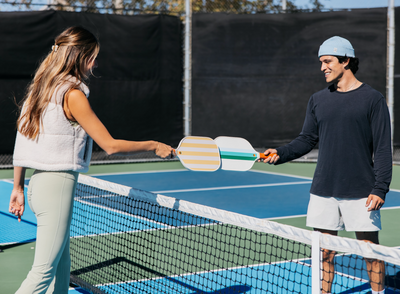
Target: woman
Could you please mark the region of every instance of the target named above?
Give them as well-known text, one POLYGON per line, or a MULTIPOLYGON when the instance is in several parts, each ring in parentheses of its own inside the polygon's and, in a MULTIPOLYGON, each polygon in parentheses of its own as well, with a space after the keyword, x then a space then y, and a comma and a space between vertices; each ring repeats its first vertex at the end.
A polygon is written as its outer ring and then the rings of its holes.
POLYGON ((157 155, 164 158, 171 155, 172 150, 170 146, 154 141, 137 142, 114 139, 92 110, 87 98, 89 90, 84 81, 88 78, 96 64, 96 58, 99 51, 99 43, 94 35, 81 27, 70 27, 56 38, 52 50, 40 65, 29 87, 23 103, 21 114, 17 122, 18 130, 14 153, 14 186, 10 200, 9 211, 17 216, 20 221, 24 211, 24 188, 25 168, 35 169, 28 188, 28 200, 30 207, 37 217, 37 237, 34 263, 30 272, 16 293, 20 294, 45 293, 55 293, 60 294, 68 292, 70 271, 69 234, 74 196, 78 173, 87 171, 90 161, 92 145, 92 139, 109 154, 128 153, 153 150, 157 155))

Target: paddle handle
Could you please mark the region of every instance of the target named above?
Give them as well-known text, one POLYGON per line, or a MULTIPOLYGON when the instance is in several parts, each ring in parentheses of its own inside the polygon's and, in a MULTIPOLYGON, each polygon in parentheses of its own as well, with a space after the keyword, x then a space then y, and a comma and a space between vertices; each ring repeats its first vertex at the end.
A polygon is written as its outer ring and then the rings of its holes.
POLYGON ((263 154, 265 153, 259 153, 260 155, 260 159, 264 159, 272 157, 274 155, 276 155, 276 153, 271 153, 268 155, 263 154))

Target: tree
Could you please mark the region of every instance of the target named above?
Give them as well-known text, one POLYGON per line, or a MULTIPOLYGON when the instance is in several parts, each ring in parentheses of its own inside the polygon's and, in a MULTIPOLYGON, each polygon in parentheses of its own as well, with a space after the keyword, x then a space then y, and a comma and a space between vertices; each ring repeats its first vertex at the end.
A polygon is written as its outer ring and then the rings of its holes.
MULTIPOLYGON (((49 9, 72 11, 101 12, 105 13, 126 14, 162 13, 180 15, 184 14, 185 10, 185 0, 91 0, 52 0, 51 4, 47 5, 49 9)), ((192 9, 194 13, 199 12, 207 12, 250 13, 277 13, 282 12, 282 0, 192 0, 192 9)), ((32 9, 35 0, 22 0, 18 3, 13 0, 5 0, 5 2, 14 5, 24 6, 29 9, 32 9)), ((302 11, 302 7, 298 7, 292 2, 295 0, 286 0, 286 12, 295 12, 302 11)), ((306 10, 321 11, 323 7, 319 0, 310 0, 311 8, 306 10)))

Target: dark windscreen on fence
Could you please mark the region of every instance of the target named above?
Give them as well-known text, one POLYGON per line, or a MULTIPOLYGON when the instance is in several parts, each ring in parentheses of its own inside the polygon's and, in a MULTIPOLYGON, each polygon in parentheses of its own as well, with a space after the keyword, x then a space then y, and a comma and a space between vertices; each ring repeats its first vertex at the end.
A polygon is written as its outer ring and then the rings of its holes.
MULTIPOLYGON (((331 36, 339 35, 351 41, 360 60, 359 70, 356 76, 359 80, 372 86, 386 96, 387 8, 323 12, 233 14, 217 13, 194 13, 192 18, 191 45, 192 62, 191 99, 191 135, 214 137, 220 136, 236 136, 246 138, 256 148, 275 147, 289 142, 297 136, 301 130, 308 101, 312 94, 328 86, 321 72, 317 52, 322 42, 331 36)), ((15 134, 16 108, 13 99, 20 101, 40 61, 50 50, 55 36, 68 26, 81 25, 91 30, 99 37, 101 49, 98 59, 99 66, 90 80, 90 100, 92 107, 114 137, 136 140, 156 139, 176 146, 183 135, 183 30, 184 23, 180 17, 161 15, 115 15, 53 11, 31 12, 0 12, 0 28, 2 65, 0 69, 0 122, 2 126, 2 143, 0 147, 0 156, 7 153, 9 165, 13 150, 15 134)), ((400 110, 396 102, 400 85, 397 70, 400 58, 395 58, 394 149, 396 153, 400 144, 400 110)), ((395 11, 400 20, 400 6, 395 11)))
POLYGON ((178 17, 162 15, 150 15, 128 16, 50 11, 40 12, 14 12, 0 13, 0 54, 2 58, 0 70, 0 123, 2 127, 2 144, 0 144, 0 154, 12 154, 16 129, 16 107, 13 101, 14 96, 18 102, 23 96, 27 86, 40 62, 50 51, 56 36, 68 27, 77 25, 85 27, 97 35, 102 47, 98 56, 98 68, 94 70, 95 77, 91 77, 89 82, 90 94, 89 99, 93 109, 115 138, 135 140, 145 140, 154 139, 174 145, 178 143, 183 134, 182 117, 182 73, 181 22, 178 17))
POLYGON ((256 147, 272 147, 289 142, 299 134, 302 127, 308 100, 313 93, 327 87, 324 77, 320 70, 320 63, 317 55, 319 47, 327 38, 337 35, 347 38, 351 41, 360 60, 360 68, 356 77, 386 95, 386 31, 387 9, 363 9, 359 10, 315 13, 235 15, 231 14, 193 14, 193 54, 192 97, 193 103, 192 134, 214 137, 223 135, 245 137, 256 147))

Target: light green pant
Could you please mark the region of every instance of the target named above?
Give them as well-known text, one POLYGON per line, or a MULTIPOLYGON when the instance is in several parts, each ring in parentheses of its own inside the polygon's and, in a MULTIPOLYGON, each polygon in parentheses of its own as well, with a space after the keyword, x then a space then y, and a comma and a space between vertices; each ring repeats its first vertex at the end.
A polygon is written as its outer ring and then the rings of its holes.
POLYGON ((46 293, 67 294, 69 286, 70 268, 69 242, 70 232, 70 228, 75 190, 78 176, 78 172, 54 172, 36 171, 31 178, 28 190, 28 201, 31 209, 37 217, 37 230, 36 245, 34 261, 32 268, 16 294, 42 294, 46 293))

